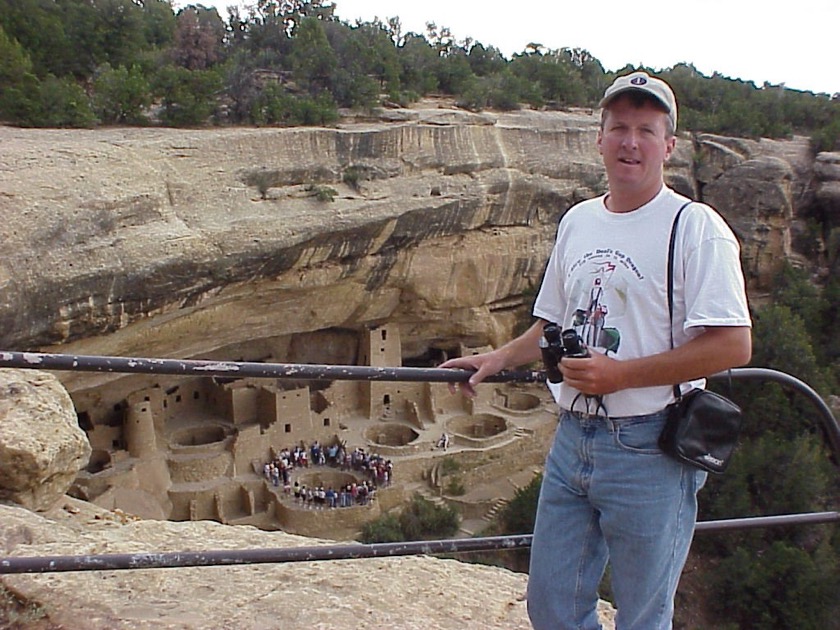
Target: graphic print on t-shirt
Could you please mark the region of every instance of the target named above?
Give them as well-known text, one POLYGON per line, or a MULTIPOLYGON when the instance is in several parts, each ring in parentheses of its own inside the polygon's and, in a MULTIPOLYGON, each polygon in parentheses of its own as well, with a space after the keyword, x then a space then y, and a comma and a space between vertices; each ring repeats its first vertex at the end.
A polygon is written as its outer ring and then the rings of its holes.
POLYGON ((628 293, 631 289, 629 282, 642 280, 644 276, 629 256, 618 250, 608 249, 599 249, 586 253, 571 266, 571 275, 573 279, 570 296, 573 304, 578 305, 575 311, 573 325, 589 348, 602 348, 606 353, 617 352, 622 338, 619 329, 608 324, 621 320, 626 311, 628 293))

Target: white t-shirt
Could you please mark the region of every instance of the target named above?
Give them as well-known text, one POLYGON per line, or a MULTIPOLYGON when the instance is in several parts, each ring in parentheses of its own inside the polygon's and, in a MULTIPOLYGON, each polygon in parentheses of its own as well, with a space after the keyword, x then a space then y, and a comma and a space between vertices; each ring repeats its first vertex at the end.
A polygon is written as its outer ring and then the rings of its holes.
MULTIPOLYGON (((670 350, 669 320, 667 294, 668 243, 675 213, 689 200, 664 186, 657 196, 644 206, 627 213, 612 213, 606 208, 604 196, 585 201, 571 208, 560 222, 557 237, 533 311, 535 316, 577 331, 591 350, 604 353, 619 360, 633 359, 670 350)), ((705 326, 751 326, 739 256, 739 245, 729 226, 711 207, 693 201, 680 216, 675 249, 674 278, 674 347, 678 347, 703 332, 705 326)), ((674 400, 671 385, 623 390, 603 397, 607 415, 616 417, 655 413, 674 400)), ((588 411, 585 397, 566 384, 548 384, 561 408, 588 411)), ((595 403, 590 401, 588 412, 596 413, 595 403)), ((692 385, 703 386, 703 379, 692 385)))

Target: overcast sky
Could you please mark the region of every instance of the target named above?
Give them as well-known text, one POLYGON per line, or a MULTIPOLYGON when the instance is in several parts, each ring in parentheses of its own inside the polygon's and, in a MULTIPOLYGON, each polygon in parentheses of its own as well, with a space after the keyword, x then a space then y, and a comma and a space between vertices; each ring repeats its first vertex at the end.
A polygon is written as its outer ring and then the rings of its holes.
MULTIPOLYGON (((449 28, 456 40, 472 39, 497 48, 508 58, 533 42, 549 48, 577 47, 586 49, 610 71, 629 64, 665 69, 681 62, 691 63, 706 76, 716 71, 728 77, 752 81, 760 87, 765 81, 795 89, 833 94, 840 91, 840 0, 678 0, 595 1, 529 0, 514 2, 498 0, 334 0, 338 17, 347 23, 399 16, 404 32, 424 33, 427 21, 449 28)), ((224 8, 235 0, 208 0, 203 3, 218 6, 221 17, 227 17, 224 8)))

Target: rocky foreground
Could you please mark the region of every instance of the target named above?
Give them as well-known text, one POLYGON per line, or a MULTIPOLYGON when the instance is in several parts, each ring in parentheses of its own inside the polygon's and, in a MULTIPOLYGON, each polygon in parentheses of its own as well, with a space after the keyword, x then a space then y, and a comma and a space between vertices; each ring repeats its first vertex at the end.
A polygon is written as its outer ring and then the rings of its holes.
MULTIPOLYGON (((453 629, 458 628, 529 628, 524 599, 527 576, 500 569, 447 559, 411 557, 242 566, 9 575, 2 577, 3 586, 27 603, 29 619, 81 630, 128 628, 346 629, 351 628, 453 629)), ((271 549, 320 544, 312 539, 208 522, 178 523, 132 520, 65 497, 49 512, 40 515, 16 506, 0 506, 0 541, 7 555, 73 555, 243 549, 271 549)))

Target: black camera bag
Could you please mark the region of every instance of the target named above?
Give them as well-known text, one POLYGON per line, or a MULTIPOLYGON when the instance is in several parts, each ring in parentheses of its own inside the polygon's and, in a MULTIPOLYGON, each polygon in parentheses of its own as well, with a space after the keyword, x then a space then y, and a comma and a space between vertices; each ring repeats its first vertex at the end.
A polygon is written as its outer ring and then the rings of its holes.
POLYGON ((702 389, 692 389, 669 407, 666 424, 659 438, 659 445, 663 452, 683 463, 697 467, 712 473, 723 473, 726 469, 736 446, 742 423, 742 415, 740 407, 728 399, 714 392, 702 389))
MULTIPOLYGON (((693 389, 683 395, 678 384, 674 386, 676 402, 669 405, 665 427, 659 437, 659 446, 663 452, 681 462, 714 473, 723 473, 728 466, 737 444, 742 422, 742 413, 738 405, 718 394, 704 389, 693 389)), ((671 346, 673 349, 673 280, 674 248, 677 226, 680 215, 688 204, 685 204, 677 213, 672 227, 668 258, 668 300, 671 325, 671 346)))

